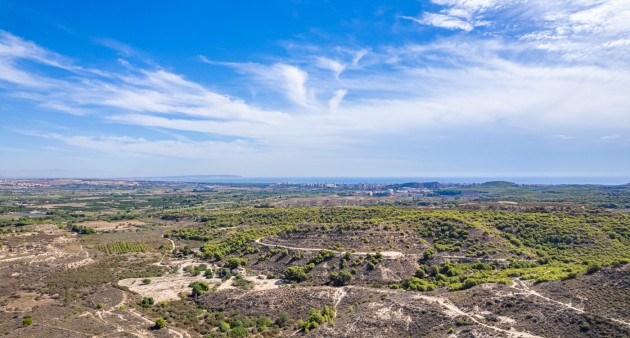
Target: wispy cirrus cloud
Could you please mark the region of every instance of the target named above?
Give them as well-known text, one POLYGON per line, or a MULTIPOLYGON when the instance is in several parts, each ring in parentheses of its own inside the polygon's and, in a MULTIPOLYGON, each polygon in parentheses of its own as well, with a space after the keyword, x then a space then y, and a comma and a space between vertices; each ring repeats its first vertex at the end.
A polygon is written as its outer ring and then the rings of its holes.
POLYGON ((138 56, 140 53, 134 48, 117 40, 109 38, 97 38, 93 40, 98 44, 116 51, 122 56, 128 57, 133 56, 138 56))
POLYGON ((622 58, 622 54, 617 52, 622 46, 627 53, 630 43, 628 35, 630 19, 630 3, 624 0, 566 1, 558 0, 546 1, 514 0, 505 1, 487 0, 431 0, 437 5, 441 6, 440 12, 424 12, 418 17, 403 17, 423 25, 470 32, 478 28, 484 28, 481 33, 511 39, 518 39, 522 45, 527 43, 529 48, 558 53, 567 60, 599 62, 598 58, 602 56, 622 58))
POLYGON ((438 13, 424 13, 421 18, 418 18, 406 16, 402 16, 402 18, 416 22, 421 24, 455 30, 457 29, 469 32, 473 30, 475 26, 471 23, 461 18, 455 16, 442 14, 438 13))
POLYGON ((432 0, 433 3, 444 7, 439 13, 433 12, 423 12, 420 17, 415 17, 403 16, 402 18, 416 22, 420 24, 442 28, 453 30, 460 30, 468 32, 472 31, 477 27, 486 26, 492 23, 487 20, 486 14, 491 11, 496 11, 515 2, 511 1, 480 0, 432 0))
MULTIPOLYGON (((433 140, 455 139, 464 144, 477 142, 475 138, 459 139, 461 133, 476 132, 480 140, 488 133, 506 130, 512 133, 540 139, 574 140, 570 142, 552 142, 564 145, 598 137, 582 137, 587 130, 590 135, 624 135, 630 128, 630 98, 626 93, 630 78, 630 66, 627 61, 628 7, 624 1, 574 2, 561 7, 561 2, 434 0, 442 9, 407 18, 423 25, 466 32, 427 41, 349 47, 312 44, 304 48, 292 43, 290 55, 245 62, 217 62, 201 56, 199 67, 222 66, 234 70, 239 86, 255 88, 258 97, 232 96, 222 93, 220 84, 203 84, 175 71, 153 65, 136 65, 127 61, 110 69, 93 69, 6 32, 0 33, 0 83, 5 95, 35 103, 41 108, 68 113, 107 125, 122 125, 129 128, 118 134, 71 131, 53 134, 40 132, 31 135, 64 143, 68 146, 115 154, 123 149, 125 154, 187 158, 254 158, 290 159, 328 158, 333 164, 355 156, 359 164, 373 158, 406 159, 420 147, 431 148, 433 140), (377 154, 374 150, 397 139, 396 145, 377 154), (149 136, 137 129, 168 131, 149 136)), ((118 52, 126 54, 124 43, 118 52)))
POLYGON ((179 114, 195 117, 202 117, 220 119, 238 119, 258 121, 269 121, 282 118, 282 113, 260 109, 234 98, 212 91, 177 74, 159 68, 155 69, 134 68, 129 66, 120 71, 92 71, 74 64, 70 61, 33 43, 22 39, 3 31, 0 35, 0 66, 5 71, 0 74, 0 80, 17 85, 9 89, 11 95, 31 100, 49 108, 74 114, 102 113, 103 109, 163 114, 179 114), (60 68, 69 71, 66 76, 47 76, 45 72, 37 72, 22 62, 29 61, 56 68, 60 68))

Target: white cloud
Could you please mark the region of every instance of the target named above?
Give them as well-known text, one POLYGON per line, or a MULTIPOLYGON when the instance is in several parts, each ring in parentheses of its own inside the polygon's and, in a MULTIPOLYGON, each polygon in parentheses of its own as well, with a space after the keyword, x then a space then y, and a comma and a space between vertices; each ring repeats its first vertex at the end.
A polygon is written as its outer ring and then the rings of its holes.
MULTIPOLYGON (((235 119, 253 121, 271 121, 284 118, 285 114, 278 112, 259 109, 239 100, 212 91, 179 75, 159 68, 151 70, 132 67, 128 62, 125 66, 127 72, 121 73, 92 70, 73 65, 66 59, 37 45, 5 32, 0 32, 0 87, 3 81, 24 86, 24 89, 11 88, 10 92, 15 96, 39 102, 41 106, 76 115, 85 115, 89 112, 97 112, 113 108, 118 110, 165 114, 182 114, 190 116, 225 119, 235 119), (54 78, 36 74, 20 63, 24 59, 70 71, 68 75, 54 78)), ((299 89, 295 89, 296 96, 300 99, 299 89)), ((292 74, 288 72, 286 76, 290 79, 292 74)))
POLYGON ((575 137, 567 135, 562 134, 558 134, 556 135, 552 135, 552 138, 561 139, 559 140, 564 140, 575 139, 575 137))
POLYGON ((108 38, 100 38, 93 40, 97 43, 103 46, 111 49, 116 51, 120 54, 127 57, 132 56, 137 56, 139 53, 135 49, 128 45, 114 39, 108 38))
MULTIPOLYGON (((72 146, 114 153, 120 152, 193 158, 215 158, 213 154, 254 157, 263 150, 276 156, 303 155, 306 149, 315 154, 342 152, 334 156, 338 159, 358 148, 392 139, 413 139, 416 135, 447 134, 470 130, 508 130, 542 138, 581 139, 584 131, 610 136, 630 130, 630 97, 626 92, 630 77, 630 67, 623 60, 628 45, 624 36, 623 22, 602 14, 592 14, 592 19, 570 16, 590 9, 568 6, 561 16, 559 7, 541 5, 523 13, 529 18, 539 16, 541 20, 531 20, 532 29, 504 35, 499 18, 488 16, 500 6, 492 1, 435 1, 447 7, 443 12, 424 14, 437 19, 432 25, 470 31, 492 19, 489 35, 463 34, 421 44, 389 45, 366 48, 313 47, 288 59, 275 59, 270 63, 219 63, 200 57, 203 62, 231 67, 244 77, 243 83, 260 91, 268 90, 275 93, 273 109, 267 108, 264 102, 227 96, 174 72, 157 67, 142 68, 126 62, 123 71, 87 71, 60 56, 5 32, 0 44, 0 77, 11 95, 60 111, 102 119, 109 122, 153 129, 201 133, 201 138, 221 139, 225 141, 200 141, 196 138, 154 139, 147 137, 75 135, 71 131, 53 138, 72 146), (46 71, 36 72, 21 63, 25 59, 47 65, 59 65, 72 74, 60 77, 46 76, 46 71), (575 58, 580 47, 589 47, 581 50, 583 58, 575 58), (598 19, 613 22, 599 24, 598 19)), ((509 10, 508 2, 501 2, 501 10, 509 10)), ((615 2, 618 9, 623 17, 622 3, 615 2)))
POLYGON ((347 91, 348 90, 340 89, 336 91, 334 96, 329 100, 329 106, 331 111, 336 111, 338 108, 341 102, 347 93, 347 91))
POLYGON ((582 0, 569 2, 561 0, 540 1, 522 0, 499 1, 491 0, 432 0, 443 8, 438 12, 425 12, 418 18, 405 17, 421 24, 450 29, 470 32, 479 27, 489 26, 484 33, 494 36, 501 36, 507 39, 517 38, 521 40, 521 44, 529 42, 529 48, 557 54, 565 61, 576 62, 588 61, 593 63, 610 62, 628 63, 627 54, 630 50, 630 44, 626 42, 630 29, 630 2, 623 0, 582 0), (603 62, 602 58, 611 59, 603 62))
MULTIPOLYGON (((3 81, 13 84, 30 87, 37 87, 41 88, 45 87, 49 87, 52 85, 41 79, 35 75, 25 71, 18 69, 12 61, 0 58, 0 81, 3 81)), ((2 83, 0 82, 0 87, 2 87, 2 83)))
POLYGON ((179 158, 228 158, 240 153, 249 153, 250 149, 243 141, 230 142, 217 142, 213 141, 193 142, 186 142, 175 140, 158 140, 154 141, 126 136, 118 137, 109 136, 105 137, 83 136, 72 136, 52 135, 52 138, 62 141, 67 145, 94 150, 107 153, 111 153, 125 155, 146 155, 165 156, 179 158))
POLYGON ((314 102, 314 94, 305 86, 309 75, 304 71, 297 67, 285 64, 277 64, 272 68, 279 73, 282 78, 286 96, 296 104, 307 107, 311 106, 314 102))
MULTIPOLYGON (((324 57, 318 57, 317 60, 317 64, 321 67, 332 71, 336 79, 339 79, 339 77, 346 67, 346 65, 336 60, 331 59, 324 57)), ((354 61, 353 64, 355 64, 354 61)))
POLYGON ((427 13, 429 12, 423 14, 422 18, 418 19, 413 17, 403 16, 403 18, 417 22, 421 24, 434 26, 454 30, 458 29, 469 32, 473 30, 474 26, 470 23, 453 16, 443 14, 435 13, 427 13))
POLYGON ((64 69, 77 70, 80 68, 73 66, 69 60, 55 53, 49 51, 39 46, 32 42, 26 41, 16 36, 4 31, 0 30, 0 58, 5 59, 24 59, 38 62, 47 65, 64 69))
POLYGON ((319 108, 315 90, 307 85, 309 74, 299 67, 285 63, 278 63, 271 65, 266 65, 255 63, 218 62, 210 60, 203 56, 200 56, 200 60, 205 63, 229 67, 234 69, 238 72, 251 77, 254 80, 264 85, 265 89, 271 89, 281 94, 291 102, 304 108, 315 109, 319 108))
POLYGON ((369 53, 368 50, 364 49, 362 49, 355 53, 354 57, 352 59, 351 64, 356 67, 357 66, 358 66, 360 61, 369 53))
POLYGON ((480 0, 432 0, 433 3, 446 7, 438 13, 432 12, 423 12, 420 18, 403 16, 403 18, 414 21, 421 24, 453 30, 461 30, 469 32, 477 27, 490 25, 492 22, 484 19, 487 11, 497 10, 509 4, 512 1, 480 0))

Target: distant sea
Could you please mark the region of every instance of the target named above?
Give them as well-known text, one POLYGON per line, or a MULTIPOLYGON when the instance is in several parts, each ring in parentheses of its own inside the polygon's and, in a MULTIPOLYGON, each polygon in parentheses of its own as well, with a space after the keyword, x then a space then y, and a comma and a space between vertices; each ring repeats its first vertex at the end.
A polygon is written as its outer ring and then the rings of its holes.
POLYGON ((559 185, 566 184, 588 184, 611 185, 621 185, 630 183, 630 177, 242 177, 234 176, 224 177, 220 176, 216 177, 203 177, 185 176, 179 177, 176 176, 172 177, 160 177, 146 178, 146 180, 155 181, 189 182, 200 183, 277 183, 284 182, 294 184, 319 184, 326 183, 349 184, 359 184, 363 183, 374 184, 395 184, 413 182, 465 183, 463 184, 482 183, 492 181, 507 181, 519 184, 555 184, 559 185))

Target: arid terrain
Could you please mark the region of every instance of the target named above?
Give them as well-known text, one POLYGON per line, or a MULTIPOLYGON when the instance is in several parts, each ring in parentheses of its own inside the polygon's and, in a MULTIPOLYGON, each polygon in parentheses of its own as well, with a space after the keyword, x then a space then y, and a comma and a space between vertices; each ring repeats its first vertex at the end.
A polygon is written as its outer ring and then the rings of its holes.
MULTIPOLYGON (((596 197, 593 202, 578 201, 571 193, 550 202, 544 192, 536 196, 526 185, 520 198, 518 188, 499 183, 485 188, 491 192, 455 198, 441 196, 437 187, 432 196, 412 198, 389 195, 381 197, 346 197, 354 190, 343 187, 343 194, 332 189, 268 185, 221 186, 156 182, 94 182, 41 180, 0 186, 0 335, 12 337, 486 337, 630 337, 630 216, 626 215, 628 192, 617 193, 619 208, 601 208, 596 197)), ((590 191, 584 196, 598 196, 599 191, 590 191)))

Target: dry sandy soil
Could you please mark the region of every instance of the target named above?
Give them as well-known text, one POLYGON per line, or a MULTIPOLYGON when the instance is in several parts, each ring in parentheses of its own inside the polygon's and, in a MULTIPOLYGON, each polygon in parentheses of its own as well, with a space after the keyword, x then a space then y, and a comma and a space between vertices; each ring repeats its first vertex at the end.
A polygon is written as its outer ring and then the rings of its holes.
POLYGON ((115 230, 124 230, 129 228, 133 226, 137 226, 146 225, 146 223, 141 221, 135 220, 126 220, 124 221, 115 221, 111 222, 103 221, 92 221, 77 223, 78 226, 83 226, 93 228, 98 231, 115 230))
MULTIPOLYGON (((161 277, 152 277, 150 284, 143 284, 143 278, 132 278, 119 281, 118 285, 129 288, 130 291, 137 293, 145 297, 153 297, 156 302, 180 299, 180 295, 190 295, 191 291, 190 284, 194 282, 205 282, 218 290, 235 289, 236 287, 232 285, 233 277, 225 282, 219 278, 206 278, 202 275, 196 276, 192 276, 187 272, 182 269, 189 265, 200 265, 189 260, 187 261, 174 261, 167 265, 171 267, 179 266, 177 272, 168 274, 161 277)), ((257 291, 278 288, 283 284, 282 280, 276 279, 268 279, 263 276, 246 276, 245 279, 254 283, 252 290, 257 291)), ((215 270, 216 266, 209 265, 208 268, 215 270)))

